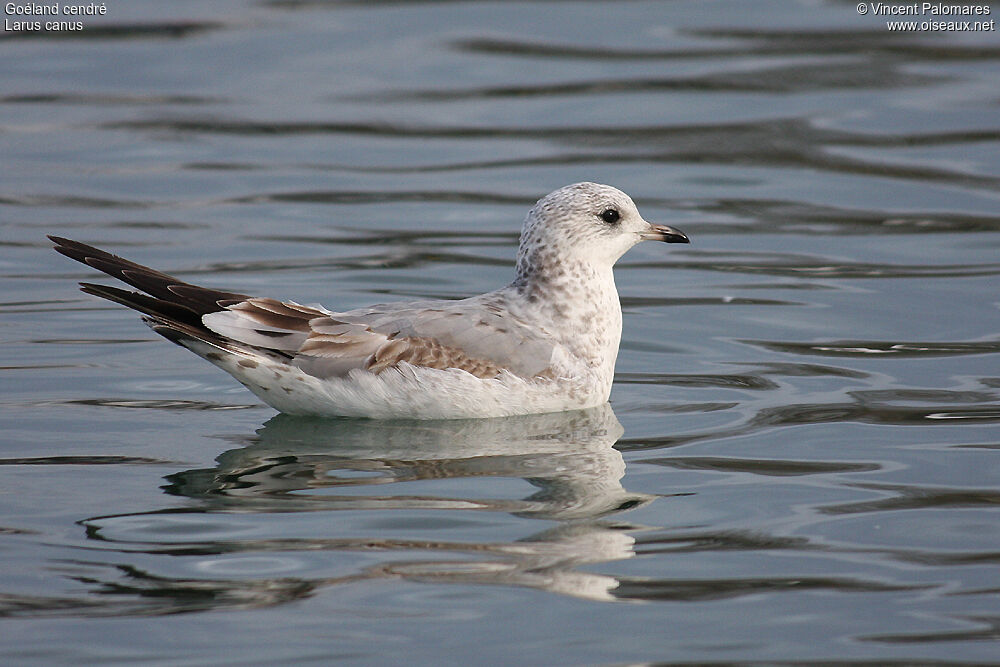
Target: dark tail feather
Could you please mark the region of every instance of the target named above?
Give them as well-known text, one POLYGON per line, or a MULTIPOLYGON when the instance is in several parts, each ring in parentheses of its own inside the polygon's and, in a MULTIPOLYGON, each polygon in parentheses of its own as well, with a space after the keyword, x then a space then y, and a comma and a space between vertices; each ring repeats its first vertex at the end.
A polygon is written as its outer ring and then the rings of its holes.
POLYGON ((114 287, 85 283, 80 283, 82 291, 123 305, 144 314, 144 320, 154 331, 172 342, 186 347, 185 342, 191 340, 197 340, 231 352, 239 352, 228 340, 206 328, 201 322, 201 316, 187 307, 136 292, 124 290, 114 287))
POLYGON ((130 261, 86 244, 55 236, 48 236, 55 244, 55 250, 63 255, 99 270, 140 290, 146 294, 140 294, 103 286, 81 283, 83 291, 111 300, 154 317, 162 317, 200 326, 200 316, 223 309, 227 305, 247 299, 247 295, 210 289, 192 285, 169 275, 130 261))
POLYGON ((173 342, 183 345, 186 340, 196 339, 222 349, 236 351, 231 342, 208 329, 202 323, 202 315, 221 310, 227 306, 250 297, 241 294, 210 289, 192 285, 169 275, 130 261, 85 244, 60 237, 49 236, 59 253, 99 270, 140 290, 139 292, 90 283, 80 283, 82 291, 115 302, 142 313, 153 330, 173 342))
POLYGON ((195 326, 200 326, 200 316, 188 307, 132 291, 124 290, 115 287, 86 283, 80 283, 81 291, 96 296, 115 302, 154 318, 186 323, 195 326))

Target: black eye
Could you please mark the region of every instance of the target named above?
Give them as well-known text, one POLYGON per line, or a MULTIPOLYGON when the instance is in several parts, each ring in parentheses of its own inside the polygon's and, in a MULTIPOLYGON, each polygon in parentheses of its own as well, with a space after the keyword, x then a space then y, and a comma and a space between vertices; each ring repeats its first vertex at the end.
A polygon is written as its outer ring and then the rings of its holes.
POLYGON ((609 224, 616 224, 620 218, 620 214, 618 210, 611 208, 604 210, 600 215, 601 219, 605 222, 609 224))

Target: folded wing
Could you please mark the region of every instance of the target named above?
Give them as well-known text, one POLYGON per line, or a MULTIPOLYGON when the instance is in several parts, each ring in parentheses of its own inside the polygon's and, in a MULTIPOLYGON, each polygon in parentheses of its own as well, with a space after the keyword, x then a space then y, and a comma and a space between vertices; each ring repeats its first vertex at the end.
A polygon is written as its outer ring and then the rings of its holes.
POLYGON ((403 363, 437 369, 460 369, 482 378, 494 378, 505 371, 528 378, 546 374, 555 348, 550 340, 509 312, 502 291, 459 301, 430 301, 390 304, 340 313, 322 308, 200 287, 77 241, 50 236, 59 252, 137 288, 139 292, 82 282, 82 290, 142 312, 156 332, 181 345, 187 338, 207 342, 215 349, 237 353, 263 353, 319 377, 343 376, 357 368, 378 374, 403 363))
POLYGON ((204 324, 214 332, 247 344, 281 350, 293 354, 292 363, 308 373, 321 377, 342 376, 356 367, 378 373, 404 362, 416 366, 440 369, 457 368, 481 378, 492 378, 505 371, 527 378, 543 374, 549 365, 553 349, 552 344, 487 297, 461 301, 430 301, 387 305, 340 313, 271 299, 251 298, 203 317, 204 324))

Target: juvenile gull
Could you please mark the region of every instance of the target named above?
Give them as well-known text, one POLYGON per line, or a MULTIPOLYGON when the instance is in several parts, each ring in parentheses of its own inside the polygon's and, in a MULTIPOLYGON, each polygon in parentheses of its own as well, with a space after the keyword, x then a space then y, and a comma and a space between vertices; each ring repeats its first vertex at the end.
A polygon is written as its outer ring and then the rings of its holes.
POLYGON ((627 250, 644 239, 687 244, 688 238, 675 228, 645 222, 629 196, 611 186, 577 182, 544 196, 528 213, 521 233, 514 281, 501 289, 467 299, 397 302, 344 312, 199 287, 79 242, 51 236, 57 251, 137 288, 140 292, 81 282, 81 290, 137 310, 154 331, 222 368, 273 408, 285 413, 305 415, 435 419, 491 417, 596 407, 609 399, 622 328, 622 315, 612 267, 627 250))

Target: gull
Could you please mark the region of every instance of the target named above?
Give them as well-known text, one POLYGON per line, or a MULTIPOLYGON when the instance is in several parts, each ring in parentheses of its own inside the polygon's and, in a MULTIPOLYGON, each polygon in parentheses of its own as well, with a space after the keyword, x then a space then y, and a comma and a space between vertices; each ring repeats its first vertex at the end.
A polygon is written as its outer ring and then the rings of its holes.
POLYGON ((135 309, 155 332, 226 371, 271 407, 288 414, 389 419, 446 419, 485 418, 590 408, 608 402, 622 330, 622 315, 612 267, 628 249, 645 240, 688 244, 688 237, 677 228, 645 222, 631 198, 612 186, 579 182, 559 189, 540 199, 527 214, 521 231, 514 281, 498 290, 459 300, 427 300, 390 303, 341 312, 321 307, 200 287, 77 241, 51 236, 57 252, 88 265, 141 291, 81 282, 82 291, 135 309))

